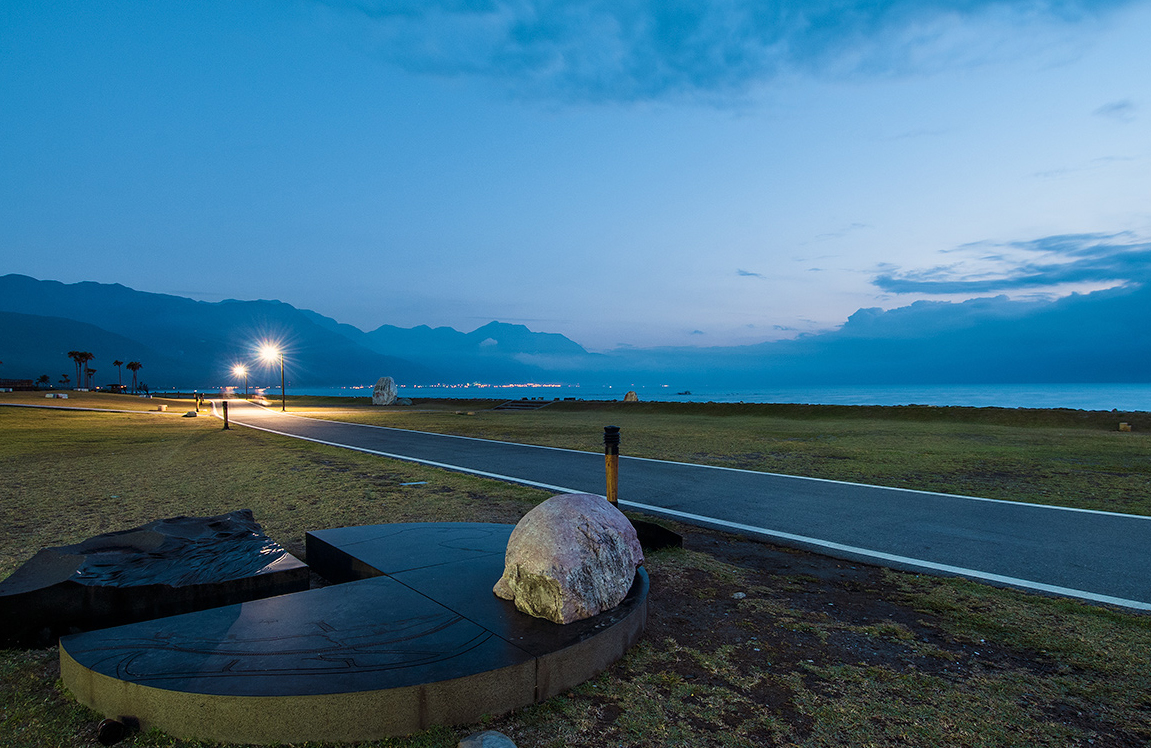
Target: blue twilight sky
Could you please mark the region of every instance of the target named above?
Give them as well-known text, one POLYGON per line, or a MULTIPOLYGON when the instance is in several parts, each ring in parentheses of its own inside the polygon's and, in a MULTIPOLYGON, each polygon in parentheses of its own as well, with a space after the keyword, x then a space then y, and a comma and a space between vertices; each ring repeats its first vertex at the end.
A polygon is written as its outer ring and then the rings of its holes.
POLYGON ((494 319, 565 334, 589 348, 760 342, 838 327, 858 308, 999 295, 1040 299, 1140 282, 1151 274, 1151 1, 832 0, 681 2, 670 0, 370 0, 211 2, 5 2, 0 13, 0 270, 67 282, 94 280, 208 300, 276 298, 369 330, 381 325, 450 325, 466 332, 494 319))

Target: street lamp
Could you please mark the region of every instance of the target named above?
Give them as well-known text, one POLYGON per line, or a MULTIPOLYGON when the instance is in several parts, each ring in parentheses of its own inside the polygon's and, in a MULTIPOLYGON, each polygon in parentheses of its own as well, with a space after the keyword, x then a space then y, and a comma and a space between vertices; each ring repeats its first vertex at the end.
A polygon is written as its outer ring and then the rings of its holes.
POLYGON ((233 369, 233 374, 238 377, 242 376, 244 378, 245 386, 245 399, 248 395, 248 372, 246 367, 242 365, 236 365, 233 369))
POLYGON ((281 370, 281 394, 282 412, 286 412, 285 374, 284 373, 284 358, 283 351, 270 344, 264 346, 261 350, 261 356, 267 363, 274 363, 278 357, 281 370))

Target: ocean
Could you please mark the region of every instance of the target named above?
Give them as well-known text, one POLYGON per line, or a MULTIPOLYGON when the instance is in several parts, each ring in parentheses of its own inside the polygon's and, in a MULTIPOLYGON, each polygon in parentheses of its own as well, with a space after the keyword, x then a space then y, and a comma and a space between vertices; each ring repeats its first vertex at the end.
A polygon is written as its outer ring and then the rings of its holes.
MULTIPOLYGON (((553 399, 622 400, 629 390, 634 390, 641 401, 839 404, 844 405, 920 405, 1026 408, 1064 408, 1090 410, 1151 411, 1151 383, 1130 384, 972 384, 950 385, 863 385, 788 387, 768 387, 753 389, 709 388, 680 388, 670 385, 553 385, 537 384, 426 386, 399 386, 399 396, 413 398, 553 399)), ((371 397, 372 385, 318 388, 294 388, 289 384, 287 394, 371 397)), ((269 396, 279 390, 275 388, 268 390, 269 396)))

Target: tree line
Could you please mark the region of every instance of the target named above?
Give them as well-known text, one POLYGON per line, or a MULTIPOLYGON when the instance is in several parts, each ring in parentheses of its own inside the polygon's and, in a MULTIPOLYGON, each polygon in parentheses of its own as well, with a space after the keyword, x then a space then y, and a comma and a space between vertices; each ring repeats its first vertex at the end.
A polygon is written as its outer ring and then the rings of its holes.
MULTIPOLYGON (((88 366, 88 362, 95 360, 95 355, 89 351, 72 350, 67 353, 68 357, 72 359, 76 366, 76 385, 91 389, 92 376, 97 370, 88 366)), ((138 384, 138 371, 144 366, 138 361, 130 361, 126 363, 120 360, 114 360, 112 364, 118 368, 118 385, 123 388, 121 367, 125 366, 132 374, 132 384, 131 388, 133 392, 138 392, 142 385, 145 390, 147 385, 138 384)), ((69 378, 67 374, 63 374, 60 381, 60 385, 67 386, 69 378)), ((38 383, 48 383, 48 375, 42 375, 38 383)))

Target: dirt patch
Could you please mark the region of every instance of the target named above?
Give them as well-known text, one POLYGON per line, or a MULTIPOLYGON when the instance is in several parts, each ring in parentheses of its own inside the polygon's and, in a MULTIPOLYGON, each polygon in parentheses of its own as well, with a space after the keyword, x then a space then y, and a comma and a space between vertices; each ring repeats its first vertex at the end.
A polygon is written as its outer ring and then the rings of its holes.
POLYGON ((649 616, 644 640, 603 676, 545 704, 492 723, 524 745, 727 746, 944 745, 967 746, 1095 745, 1143 747, 1151 737, 1151 708, 1137 703, 1126 713, 1105 702, 1107 689, 1091 691, 1104 674, 1072 673, 1052 654, 985 638, 956 636, 948 618, 925 609, 901 579, 919 577, 696 528, 678 527, 685 535, 684 550, 649 554, 649 616))

